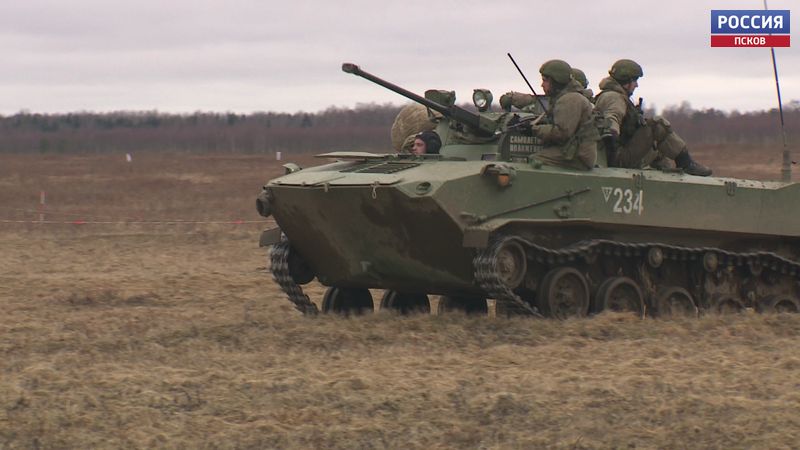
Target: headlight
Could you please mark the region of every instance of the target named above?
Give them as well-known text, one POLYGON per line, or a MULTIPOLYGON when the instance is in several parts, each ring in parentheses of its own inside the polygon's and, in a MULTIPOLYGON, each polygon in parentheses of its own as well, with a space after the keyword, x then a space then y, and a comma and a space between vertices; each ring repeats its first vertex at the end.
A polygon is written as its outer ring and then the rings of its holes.
POLYGON ((302 170, 302 168, 298 165, 294 163, 287 163, 282 166, 285 170, 285 174, 289 174, 302 170))
POLYGON ((446 107, 452 107, 455 103, 456 97, 454 91, 438 90, 426 90, 424 96, 425 98, 435 102, 446 107))
POLYGON ((514 167, 500 163, 498 164, 489 164, 481 168, 480 174, 494 179, 495 183, 502 188, 506 188, 512 185, 516 177, 516 170, 514 167))
POLYGON ((271 192, 265 186, 261 192, 258 196, 256 200, 256 205, 257 211, 261 216, 265 217, 269 217, 271 214, 271 202, 270 204, 271 196, 271 192))
POLYGON ((488 110, 491 106, 492 101, 493 97, 490 91, 486 89, 475 89, 473 93, 473 104, 477 107, 479 111, 483 112, 488 110))

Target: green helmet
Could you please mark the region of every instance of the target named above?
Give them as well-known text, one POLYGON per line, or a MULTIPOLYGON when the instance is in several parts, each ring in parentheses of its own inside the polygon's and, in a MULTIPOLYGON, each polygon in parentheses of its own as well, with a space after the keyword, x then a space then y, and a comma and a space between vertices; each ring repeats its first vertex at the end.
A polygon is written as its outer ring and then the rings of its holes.
POLYGON ((570 80, 572 76, 571 71, 572 70, 569 64, 562 60, 549 60, 542 65, 539 71, 542 76, 547 76, 560 85, 566 85, 570 80))
POLYGON ((617 81, 624 84, 643 76, 643 71, 641 66, 633 60, 627 59, 620 59, 613 64, 609 74, 617 81))
POLYGON ((575 80, 585 89, 588 87, 588 82, 587 78, 585 74, 582 70, 576 68, 572 68, 571 70, 572 78, 575 80))

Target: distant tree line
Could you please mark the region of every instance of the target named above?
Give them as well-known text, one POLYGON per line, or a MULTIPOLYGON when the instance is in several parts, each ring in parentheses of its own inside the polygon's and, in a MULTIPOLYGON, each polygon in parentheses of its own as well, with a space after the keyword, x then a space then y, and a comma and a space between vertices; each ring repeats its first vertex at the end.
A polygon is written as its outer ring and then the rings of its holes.
MULTIPOLYGON (((779 110, 775 108, 767 111, 749 112, 741 113, 737 111, 725 112, 716 109, 694 110, 687 101, 679 105, 666 108, 661 115, 669 120, 676 132, 693 144, 709 144, 713 145, 730 144, 782 144, 779 110)), ((797 143, 800 138, 800 101, 794 100, 784 105, 784 116, 785 128, 788 142, 797 143)))
POLYGON ((267 152, 319 152, 333 150, 373 150, 390 148, 390 127, 401 107, 393 105, 364 104, 352 109, 331 108, 317 113, 298 112, 293 114, 266 112, 247 114, 200 112, 189 114, 168 114, 155 111, 133 112, 126 111, 105 113, 83 112, 64 114, 44 114, 24 112, 0 118, 0 152, 29 152, 52 153, 157 151, 218 152, 262 153, 267 152))
MULTIPOLYGON (((9 116, 0 116, 0 152, 76 153, 154 151, 273 153, 278 152, 319 152, 339 150, 371 151, 386 151, 390 149, 390 127, 401 107, 393 105, 362 104, 352 109, 332 108, 316 113, 297 112, 292 114, 267 112, 247 114, 200 112, 188 114, 170 114, 153 111, 132 112, 126 111, 104 113, 82 112, 63 114, 45 114, 22 112, 9 116)), ((777 109, 747 113, 725 112, 713 109, 695 110, 686 102, 680 105, 666 108, 661 114, 671 122, 675 130, 691 144, 780 144, 780 123, 777 109)), ((791 143, 800 139, 800 102, 794 100, 784 108, 787 136, 791 143)))

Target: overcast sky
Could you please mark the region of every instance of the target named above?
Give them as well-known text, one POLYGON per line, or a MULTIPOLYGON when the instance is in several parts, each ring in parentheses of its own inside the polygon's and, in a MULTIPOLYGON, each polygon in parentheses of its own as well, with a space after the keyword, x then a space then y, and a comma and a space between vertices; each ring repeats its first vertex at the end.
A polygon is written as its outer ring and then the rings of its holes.
MULTIPOLYGON (((710 9, 760 9, 762 0, 673 0, 669 1, 571 0, 543 1, 438 0, 389 2, 374 0, 279 1, 269 0, 124 0, 3 0, 0 4, 0 113, 138 110, 156 110, 164 112, 231 111, 246 113, 255 111, 314 112, 331 106, 350 107, 369 102, 405 104, 405 99, 357 77, 341 72, 341 63, 346 61, 420 94, 430 88, 456 90, 459 102, 470 101, 473 88, 490 88, 497 98, 508 90, 527 91, 527 87, 505 54, 510 51, 538 90, 538 67, 547 59, 560 58, 586 71, 593 89, 617 58, 638 60, 646 72, 635 95, 658 109, 687 100, 694 107, 745 111, 775 108, 777 101, 769 49, 710 48, 710 9)), ((784 104, 800 97, 800 8, 795 8, 790 21, 794 47, 776 49, 784 104)), ((800 4, 797 0, 769 0, 770 9, 789 9, 800 4)))

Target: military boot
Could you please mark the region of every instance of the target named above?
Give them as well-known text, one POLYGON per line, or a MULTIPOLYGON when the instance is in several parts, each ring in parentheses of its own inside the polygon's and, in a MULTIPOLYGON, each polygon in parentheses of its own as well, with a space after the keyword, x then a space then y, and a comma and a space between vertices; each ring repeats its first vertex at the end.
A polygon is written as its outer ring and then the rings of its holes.
POLYGON ((689 154, 688 150, 683 150, 675 159, 676 166, 682 169, 686 173, 690 175, 701 176, 709 176, 713 173, 711 169, 694 161, 689 154))
POLYGON ((673 168, 671 161, 667 158, 660 155, 649 164, 651 168, 658 170, 668 170, 673 168))

